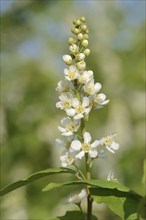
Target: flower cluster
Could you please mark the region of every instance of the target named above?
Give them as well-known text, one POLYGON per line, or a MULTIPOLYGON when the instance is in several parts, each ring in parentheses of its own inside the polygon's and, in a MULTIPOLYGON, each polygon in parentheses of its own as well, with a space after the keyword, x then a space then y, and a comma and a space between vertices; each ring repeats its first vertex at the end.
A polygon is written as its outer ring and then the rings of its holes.
POLYGON ((62 166, 65 167, 76 164, 77 160, 81 160, 87 154, 91 160, 99 157, 98 147, 103 146, 108 150, 113 153, 119 148, 119 143, 114 142, 113 138, 115 134, 96 140, 92 142, 90 133, 84 130, 83 124, 89 117, 90 112, 94 109, 101 108, 109 102, 106 98, 105 94, 100 92, 102 86, 99 82, 95 83, 94 79, 94 75, 92 70, 87 70, 86 65, 85 58, 90 54, 90 50, 88 47, 88 29, 85 23, 85 18, 81 17, 80 19, 73 21, 74 26, 72 29, 72 33, 75 34, 75 37, 70 37, 68 41, 69 45, 69 54, 64 55, 63 59, 67 66, 64 70, 64 80, 59 82, 56 90, 59 92, 59 101, 56 103, 56 107, 61 109, 65 111, 66 115, 61 121, 61 125, 58 128, 64 138, 65 139, 57 139, 57 144, 63 147, 64 149, 60 158, 62 166))

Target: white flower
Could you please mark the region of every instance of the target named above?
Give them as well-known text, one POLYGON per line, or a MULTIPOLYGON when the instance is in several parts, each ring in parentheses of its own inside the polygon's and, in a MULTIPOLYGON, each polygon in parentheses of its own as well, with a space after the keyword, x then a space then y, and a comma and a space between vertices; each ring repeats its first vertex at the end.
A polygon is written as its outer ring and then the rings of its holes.
POLYGON ((64 151, 63 151, 62 155, 60 157, 61 163, 63 167, 68 167, 66 166, 72 165, 73 161, 74 163, 75 158, 72 153, 66 150, 64 151))
POLYGON ((86 63, 83 61, 81 61, 77 63, 77 67, 80 71, 85 69, 86 67, 86 63))
POLYGON ((82 143, 78 140, 76 140, 72 141, 71 146, 71 148, 75 151, 80 151, 76 156, 76 158, 82 159, 83 156, 84 158, 85 153, 89 153, 90 157, 93 158, 97 157, 98 153, 96 148, 100 145, 100 141, 98 140, 94 141, 91 145, 90 141, 91 143, 91 136, 89 132, 85 132, 83 135, 84 141, 84 143, 82 143))
POLYGON ((56 107, 62 109, 67 109, 71 108, 72 104, 73 97, 72 97, 71 93, 62 93, 59 97, 60 101, 56 103, 56 107))
POLYGON ((115 151, 119 149, 119 144, 114 141, 113 142, 113 138, 116 134, 115 133, 113 134, 108 136, 101 139, 101 145, 105 145, 107 149, 108 150, 113 153, 115 153, 115 151))
POLYGON ((77 98, 73 98, 72 103, 72 108, 68 109, 66 109, 66 111, 67 115, 72 116, 74 116, 74 119, 78 119, 82 118, 86 115, 88 115, 91 109, 89 106, 90 105, 90 101, 88 97, 83 97, 82 102, 81 104, 80 102, 77 98))
POLYGON ((73 65, 69 66, 69 69, 64 68, 66 69, 64 69, 65 78, 70 81, 77 79, 79 74, 78 70, 75 65, 73 65))
POLYGON ((80 121, 78 120, 71 120, 71 118, 67 117, 65 119, 64 117, 61 121, 61 123, 63 127, 58 126, 59 131, 61 131, 63 136, 69 136, 73 135, 74 132, 77 132, 78 128, 79 130, 80 125, 80 121))
POLYGON ((95 95, 94 94, 99 92, 101 88, 102 87, 100 83, 95 83, 94 85, 94 79, 91 79, 90 82, 84 85, 84 90, 87 94, 91 95, 95 95))
POLYGON ((87 194, 85 188, 84 190, 83 188, 79 194, 76 194, 70 197, 68 200, 69 203, 73 203, 77 204, 83 202, 81 201, 87 197, 87 194))
POLYGON ((69 55, 65 55, 64 54, 63 59, 67 65, 70 65, 72 62, 72 57, 69 55))
POLYGON ((89 82, 93 77, 93 71, 92 71, 88 70, 90 71, 85 71, 82 73, 80 75, 78 79, 78 82, 81 84, 85 84, 89 82))
POLYGON ((101 94, 96 94, 95 99, 94 97, 95 108, 100 108, 104 106, 102 105, 105 105, 109 103, 109 100, 106 100, 106 95, 103 93, 99 93, 101 94))
POLYGON ((58 82, 56 90, 61 93, 64 92, 69 92, 69 90, 73 90, 74 88, 74 87, 71 81, 66 80, 64 81, 60 81, 58 82))
POLYGON ((74 44, 69 47, 70 52, 74 55, 77 53, 79 48, 78 47, 76 44, 74 44))

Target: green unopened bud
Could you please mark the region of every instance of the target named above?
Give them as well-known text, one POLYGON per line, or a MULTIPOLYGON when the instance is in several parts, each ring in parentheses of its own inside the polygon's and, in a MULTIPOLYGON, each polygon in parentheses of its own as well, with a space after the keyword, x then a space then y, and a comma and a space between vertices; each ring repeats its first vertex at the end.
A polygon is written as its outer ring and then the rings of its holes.
POLYGON ((74 34, 79 34, 80 32, 81 31, 77 28, 74 29, 74 34))
POLYGON ((89 50, 88 48, 83 51, 83 53, 86 55, 84 56, 88 56, 90 53, 90 48, 89 50))
POLYGON ((82 33, 80 33, 79 35, 78 33, 78 38, 79 40, 83 40, 84 37, 82 33))
POLYGON ((85 22, 86 18, 85 20, 85 17, 81 17, 80 20, 83 22, 85 22))
POLYGON ((68 41, 69 44, 71 45, 76 43, 76 40, 73 38, 69 38, 68 41))
POLYGON ((77 63, 77 67, 80 71, 85 69, 86 67, 86 63, 83 61, 81 61, 77 63))
POLYGON ((88 38, 88 34, 84 34, 84 39, 87 39, 88 41, 89 36, 88 38))
POLYGON ((87 26, 85 25, 81 25, 81 28, 83 31, 87 31, 87 26))
POLYGON ((81 21, 80 20, 76 20, 76 24, 77 26, 81 25, 81 21))
POLYGON ((85 47, 89 46, 88 45, 88 40, 83 40, 82 42, 82 46, 85 47))
POLYGON ((80 61, 84 60, 85 56, 85 54, 84 53, 80 53, 76 55, 76 59, 79 61, 80 61))

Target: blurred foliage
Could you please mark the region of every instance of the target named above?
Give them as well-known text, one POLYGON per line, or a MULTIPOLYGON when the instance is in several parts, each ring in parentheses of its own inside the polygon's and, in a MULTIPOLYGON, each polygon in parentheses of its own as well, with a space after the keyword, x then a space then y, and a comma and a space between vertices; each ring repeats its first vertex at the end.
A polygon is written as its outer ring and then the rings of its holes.
MULTIPOLYGON (((102 83, 103 87, 102 91, 106 93, 111 102, 108 106, 93 113, 87 126, 90 130, 94 137, 99 138, 111 132, 117 131, 117 141, 121 144, 121 148, 115 156, 107 155, 107 160, 99 160, 94 166, 94 177, 106 179, 109 169, 113 169, 119 181, 141 194, 144 194, 144 180, 142 183, 145 138, 144 127, 144 118, 145 114, 144 105, 144 93, 145 39, 144 30, 145 26, 144 15, 144 1, 57 1, 41 0, 43 1, 29 0, 24 1, 10 0, 2 0, 1 3, 1 185, 3 186, 11 182, 29 175, 34 172, 51 167, 55 167, 60 166, 59 157, 59 151, 54 144, 54 140, 60 136, 57 127, 63 114, 55 108, 55 104, 58 99, 58 95, 55 89, 58 81, 63 79, 63 74, 64 64, 62 60, 62 55, 68 52, 67 40, 70 35, 71 23, 73 19, 82 16, 86 17, 88 26, 90 31, 90 39, 89 39, 91 54, 87 61, 88 68, 94 71, 96 80, 102 83)), ((60 215, 64 214, 67 209, 71 209, 75 207, 65 205, 66 200, 72 189, 79 189, 70 187, 53 192, 47 193, 42 193, 41 190, 48 181, 52 179, 63 181, 68 176, 58 177, 46 177, 27 187, 14 192, 2 199, 2 220, 21 219, 41 219, 48 218, 56 212, 60 215)), ((98 213, 99 218, 104 215, 105 219, 118 219, 103 206, 99 205, 99 207, 94 207, 94 214, 98 213)))

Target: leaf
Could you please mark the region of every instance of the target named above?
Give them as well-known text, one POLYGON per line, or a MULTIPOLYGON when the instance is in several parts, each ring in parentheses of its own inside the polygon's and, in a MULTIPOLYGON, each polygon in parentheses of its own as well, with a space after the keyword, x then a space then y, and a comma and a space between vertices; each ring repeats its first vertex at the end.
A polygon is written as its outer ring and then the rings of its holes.
POLYGON ((98 203, 106 203, 111 210, 123 219, 126 220, 132 220, 137 219, 137 215, 138 207, 140 201, 136 196, 135 198, 134 194, 129 191, 130 192, 123 192, 116 189, 97 188, 92 188, 91 187, 90 192, 94 200, 98 203))
MULTIPOLYGON (((84 213, 79 212, 81 211, 67 211, 65 215, 63 216, 62 216, 55 218, 50 218, 47 220, 76 220, 74 219, 79 220, 86 220, 87 218, 86 214, 84 213)), ((92 215, 92 220, 97 220, 97 217, 96 217, 92 215)))
POLYGON ((51 183, 46 186, 43 190, 44 191, 50 191, 50 190, 64 186, 85 184, 91 186, 90 191, 91 194, 94 200, 98 203, 106 203, 113 212, 114 212, 123 219, 126 220, 136 220, 138 211, 139 203, 141 201, 142 197, 135 192, 131 190, 127 187, 122 185, 117 182, 113 181, 101 180, 93 180, 87 181, 83 180, 85 181, 75 181, 64 183, 51 183))
POLYGON ((16 189, 26 185, 36 180, 49 175, 63 173, 75 173, 75 171, 67 168, 48 168, 50 169, 43 170, 35 173, 28 177, 28 178, 20 180, 8 185, 2 189, 0 191, 0 196, 3 196, 8 193, 16 189))

